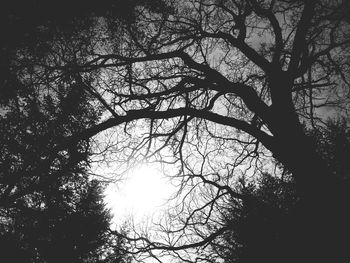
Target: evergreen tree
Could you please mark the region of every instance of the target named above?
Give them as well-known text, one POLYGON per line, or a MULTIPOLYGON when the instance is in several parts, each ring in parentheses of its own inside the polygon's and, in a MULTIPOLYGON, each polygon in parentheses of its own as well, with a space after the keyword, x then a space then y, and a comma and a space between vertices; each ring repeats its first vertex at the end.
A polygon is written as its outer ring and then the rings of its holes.
POLYGON ((99 115, 98 109, 91 107, 91 98, 68 81, 63 80, 57 84, 57 91, 43 92, 37 89, 35 85, 27 85, 25 90, 15 96, 7 105, 2 107, 0 122, 0 194, 0 241, 3 260, 13 262, 103 262, 106 253, 112 254, 115 249, 113 244, 115 237, 109 236, 109 229, 111 217, 103 202, 102 185, 88 177, 90 146, 88 140, 81 140, 70 144, 67 150, 60 150, 59 145, 65 141, 67 137, 79 132, 91 125, 98 119, 99 115))

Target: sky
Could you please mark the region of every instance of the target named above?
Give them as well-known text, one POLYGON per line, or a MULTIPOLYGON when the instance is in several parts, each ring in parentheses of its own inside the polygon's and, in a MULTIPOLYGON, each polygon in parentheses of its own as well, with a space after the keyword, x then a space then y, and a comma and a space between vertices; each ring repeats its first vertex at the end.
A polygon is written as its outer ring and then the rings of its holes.
POLYGON ((144 164, 131 169, 124 180, 108 186, 105 192, 105 201, 113 216, 113 221, 117 226, 121 226, 125 222, 133 218, 134 222, 140 224, 153 216, 157 217, 161 213, 162 209, 166 209, 168 203, 167 201, 175 191, 177 189, 169 182, 168 178, 163 177, 161 171, 150 165, 144 164))

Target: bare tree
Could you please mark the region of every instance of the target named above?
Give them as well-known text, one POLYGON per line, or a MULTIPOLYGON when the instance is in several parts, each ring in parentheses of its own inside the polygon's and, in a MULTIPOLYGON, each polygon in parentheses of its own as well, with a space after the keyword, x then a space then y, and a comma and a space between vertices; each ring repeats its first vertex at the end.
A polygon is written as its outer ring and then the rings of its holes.
MULTIPOLYGON (((135 22, 127 25, 109 18, 99 20, 99 37, 87 56, 82 59, 70 59, 70 64, 57 43, 50 59, 40 62, 38 72, 46 77, 68 74, 77 87, 93 96, 106 112, 100 123, 70 137, 56 147, 58 152, 73 142, 92 137, 101 132, 117 126, 118 134, 125 132, 126 136, 115 143, 113 151, 124 155, 126 160, 143 158, 170 164, 179 171, 176 175, 181 184, 180 196, 190 201, 176 211, 178 225, 169 228, 163 225, 168 243, 162 244, 136 237, 145 244, 145 249, 176 251, 205 246, 228 229, 217 224, 210 233, 199 226, 210 223, 215 226, 216 215, 229 197, 239 202, 247 198, 236 184, 242 176, 253 178, 268 168, 275 159, 293 175, 300 200, 296 210, 290 245, 290 260, 304 261, 344 255, 345 249, 341 237, 347 236, 347 185, 335 176, 319 155, 305 132, 305 127, 320 126, 326 117, 348 113, 349 69, 349 5, 347 1, 258 1, 254 0, 240 1, 189 0, 165 2, 169 8, 164 12, 155 12, 143 6, 136 8, 135 22)), ((261 202, 253 198, 252 202, 261 202)))

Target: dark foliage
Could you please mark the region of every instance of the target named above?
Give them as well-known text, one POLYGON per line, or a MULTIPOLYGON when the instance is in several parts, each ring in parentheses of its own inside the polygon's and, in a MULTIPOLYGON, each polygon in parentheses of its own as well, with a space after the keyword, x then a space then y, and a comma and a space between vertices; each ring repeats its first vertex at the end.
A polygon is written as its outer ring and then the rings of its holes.
POLYGON ((7 211, 7 218, 3 217, 3 221, 1 235, 1 242, 3 251, 2 256, 17 262, 99 262, 106 251, 110 249, 108 232, 110 220, 110 216, 102 201, 101 188, 96 181, 76 183, 76 189, 65 189, 57 192, 51 196, 51 199, 41 203, 40 206, 30 206, 23 204, 23 207, 17 207, 7 211))
POLYGON ((1 136, 0 143, 0 192, 1 240, 2 258, 7 258, 13 262, 90 262, 99 260, 105 252, 111 249, 108 231, 111 217, 104 206, 101 186, 95 181, 90 181, 85 173, 88 166, 89 146, 88 141, 82 141, 71 145, 66 151, 60 151, 55 148, 68 136, 83 129, 94 122, 99 115, 87 104, 89 98, 77 90, 66 88, 62 85, 56 93, 41 93, 28 86, 25 94, 17 95, 17 99, 2 108, 0 123, 1 136))

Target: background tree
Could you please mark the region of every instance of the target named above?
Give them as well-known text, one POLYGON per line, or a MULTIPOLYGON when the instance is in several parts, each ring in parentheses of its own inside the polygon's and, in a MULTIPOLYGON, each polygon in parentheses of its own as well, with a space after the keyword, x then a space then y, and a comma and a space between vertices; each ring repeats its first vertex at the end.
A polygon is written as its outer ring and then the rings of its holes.
POLYGON ((0 239, 4 260, 8 259, 17 262, 94 262, 111 260, 119 262, 127 260, 128 255, 122 251, 125 241, 109 235, 111 217, 103 202, 102 185, 90 179, 89 171, 91 145, 88 139, 69 144, 63 150, 57 147, 68 137, 80 132, 96 123, 100 117, 101 111, 94 101, 93 93, 77 88, 77 79, 71 71, 46 78, 46 71, 39 67, 41 63, 51 64, 53 59, 65 59, 70 62, 87 57, 89 48, 96 43, 89 32, 95 27, 99 15, 115 11, 120 18, 127 8, 121 5, 122 13, 109 5, 99 4, 99 9, 95 9, 96 5, 85 1, 73 7, 69 2, 47 4, 41 1, 28 1, 22 5, 6 1, 1 3, 1 30, 4 40, 0 45, 1 76, 0 89, 0 212, 1 224, 0 239))
POLYGON ((64 261, 85 262, 104 262, 104 258, 107 253, 111 253, 113 248, 109 234, 109 230, 111 217, 105 207, 103 201, 101 193, 101 188, 96 181, 81 183, 74 182, 78 188, 73 193, 72 189, 67 189, 61 194, 56 193, 47 207, 42 204, 41 207, 30 206, 13 209, 8 212, 7 217, 3 217, 1 236, 1 240, 4 260, 5 259, 21 262, 60 262, 64 261))
POLYGON ((89 180, 88 171, 90 148, 88 141, 82 141, 61 152, 55 151, 54 146, 68 136, 80 131, 97 120, 99 114, 88 104, 89 98, 77 90, 69 90, 62 84, 55 93, 52 91, 45 94, 28 85, 24 91, 3 108, 0 124, 1 135, 0 176, 1 192, 0 199, 1 231, 0 236, 3 259, 19 262, 60 262, 64 261, 85 262, 100 262, 114 250, 113 238, 109 234, 111 217, 103 201, 102 186, 96 181, 89 180))
POLYGON ((241 193, 253 200, 259 200, 260 203, 249 201, 244 201, 238 204, 234 202, 229 203, 226 209, 222 209, 222 216, 223 224, 228 226, 229 230, 222 236, 213 241, 211 245, 213 255, 226 262, 255 262, 259 261, 282 262, 289 256, 287 246, 294 246, 290 239, 294 230, 290 215, 297 203, 298 197, 295 191, 295 186, 290 177, 277 178, 268 174, 263 174, 255 185, 251 184, 245 185, 243 180, 241 193))

